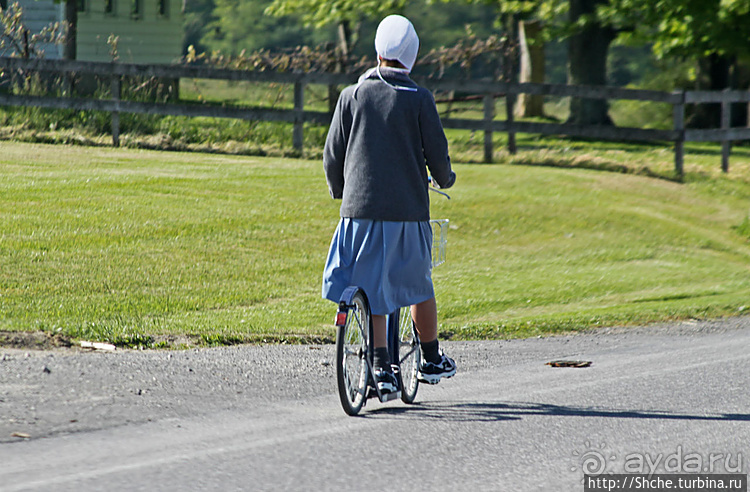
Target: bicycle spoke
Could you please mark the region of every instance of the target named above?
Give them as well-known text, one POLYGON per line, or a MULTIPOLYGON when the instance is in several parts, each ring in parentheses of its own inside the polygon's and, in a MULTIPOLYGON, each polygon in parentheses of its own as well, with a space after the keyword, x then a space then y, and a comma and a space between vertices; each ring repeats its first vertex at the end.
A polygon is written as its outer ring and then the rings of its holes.
POLYGON ((360 316, 358 311, 356 311, 355 318, 357 322, 357 327, 358 325, 360 335, 363 340, 367 340, 367 335, 360 316))
POLYGON ((411 316, 410 307, 405 307, 400 310, 399 317, 399 352, 398 356, 403 385, 402 396, 402 400, 407 403, 412 403, 415 399, 418 386, 417 375, 421 354, 418 340, 413 321, 411 316))
POLYGON ((416 352, 416 346, 409 344, 401 343, 402 347, 406 345, 411 347, 408 352, 402 353, 399 361, 399 365, 402 365, 406 359, 407 360, 410 357, 416 352))

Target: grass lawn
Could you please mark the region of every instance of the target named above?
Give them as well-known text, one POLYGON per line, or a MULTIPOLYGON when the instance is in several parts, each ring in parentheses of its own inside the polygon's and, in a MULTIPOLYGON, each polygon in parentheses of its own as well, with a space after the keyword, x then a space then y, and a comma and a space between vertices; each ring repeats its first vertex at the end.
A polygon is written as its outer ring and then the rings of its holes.
MULTIPOLYGON (((71 338, 114 342, 121 345, 161 346, 170 335, 208 344, 265 340, 332 339, 334 304, 320 299, 320 278, 331 234, 337 223, 339 203, 330 200, 319 161, 3 142, 0 157, 0 330, 58 333, 71 338)), ((443 335, 458 338, 522 337, 602 325, 642 323, 743 314, 750 301, 750 155, 742 148, 733 154, 732 173, 720 176, 718 152, 714 147, 694 147, 686 160, 686 182, 586 169, 506 164, 588 164, 604 168, 617 162, 636 171, 643 165, 668 176, 672 157, 670 151, 652 147, 558 143, 521 138, 521 153, 496 165, 455 165, 459 178, 450 202, 433 195, 433 217, 450 218, 448 261, 434 272, 443 335)))

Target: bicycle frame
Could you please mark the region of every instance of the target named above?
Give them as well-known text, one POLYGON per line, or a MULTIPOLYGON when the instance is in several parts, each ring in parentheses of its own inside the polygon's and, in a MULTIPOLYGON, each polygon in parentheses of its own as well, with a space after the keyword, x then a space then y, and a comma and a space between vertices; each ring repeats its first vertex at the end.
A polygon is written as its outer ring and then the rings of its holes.
MULTIPOLYGON (((400 322, 398 312, 397 311, 387 316, 387 340, 388 346, 387 346, 389 354, 391 354, 392 364, 397 364, 400 369, 401 360, 399 360, 400 338, 400 322)), ((402 387, 402 382, 399 374, 397 378, 399 382, 399 387, 402 387)))
MULTIPOLYGON (((420 354, 419 340, 416 330, 402 338, 400 313, 403 308, 408 315, 404 322, 412 321, 408 306, 397 310, 386 316, 386 332, 387 346, 398 388, 395 392, 381 393, 377 388, 373 355, 373 327, 369 301, 365 292, 359 286, 349 286, 342 292, 336 317, 337 335, 337 378, 339 386, 339 395, 345 410, 350 415, 356 415, 368 399, 377 397, 382 403, 400 398, 406 403, 413 403, 419 383, 416 377, 417 366, 420 354), (359 376, 358 382, 353 384, 349 376, 349 359, 355 355, 355 371, 359 376), (417 362, 407 362, 408 375, 404 376, 401 365, 410 360, 413 355, 417 362), (346 333, 357 333, 359 341, 351 341, 346 333), (401 354, 402 342, 406 346, 411 344, 405 354, 401 354), (366 317, 367 323, 362 322, 366 317)), ((433 228, 433 247, 432 267, 438 266, 445 261, 446 237, 448 225, 448 219, 430 221, 433 228)), ((409 324, 403 328, 414 330, 413 324, 409 324)))

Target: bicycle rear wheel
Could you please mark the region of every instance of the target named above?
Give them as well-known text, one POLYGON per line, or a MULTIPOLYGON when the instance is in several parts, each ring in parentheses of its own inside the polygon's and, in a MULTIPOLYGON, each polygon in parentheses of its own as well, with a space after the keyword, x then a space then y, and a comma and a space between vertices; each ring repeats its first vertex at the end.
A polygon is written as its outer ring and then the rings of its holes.
POLYGON ((414 326, 409 306, 400 310, 399 317, 399 351, 398 355, 402 382, 402 391, 401 398, 404 403, 411 404, 415 399, 419 384, 417 376, 421 355, 419 340, 414 326))
POLYGON ((337 382, 340 401, 345 412, 352 416, 357 415, 365 402, 367 393, 368 373, 367 361, 369 344, 371 337, 371 327, 369 307, 364 294, 358 290, 352 297, 350 302, 346 307, 346 316, 345 323, 339 324, 337 332, 336 351, 337 382))

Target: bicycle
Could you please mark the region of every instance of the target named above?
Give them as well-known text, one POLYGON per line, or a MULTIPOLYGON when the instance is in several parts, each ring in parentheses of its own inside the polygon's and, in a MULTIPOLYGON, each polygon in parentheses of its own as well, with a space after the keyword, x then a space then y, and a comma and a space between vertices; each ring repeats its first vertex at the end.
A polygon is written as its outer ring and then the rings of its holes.
MULTIPOLYGON (((356 416, 369 399, 377 397, 382 403, 394 400, 400 397, 403 402, 409 404, 415 400, 419 384, 417 377, 421 356, 419 340, 408 306, 398 309, 387 316, 387 330, 388 350, 394 362, 392 366, 398 385, 396 392, 382 394, 375 383, 375 369, 373 365, 373 348, 370 342, 373 336, 372 318, 366 292, 357 286, 349 286, 343 293, 339 302, 335 323, 337 327, 336 346, 336 372, 339 397, 344 411, 351 416, 356 416)), ((432 262, 433 268, 445 262, 447 242, 448 219, 430 220, 433 231, 432 262)))

